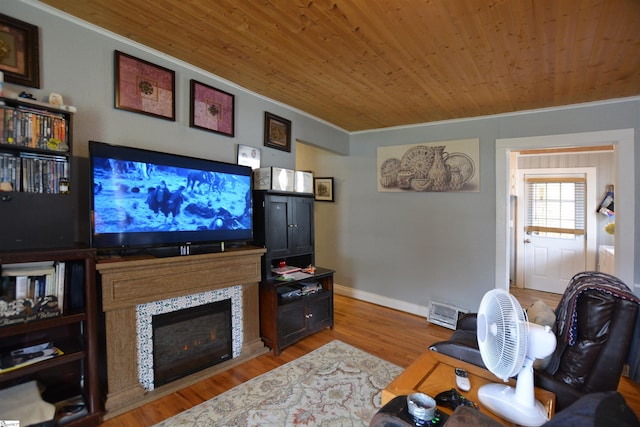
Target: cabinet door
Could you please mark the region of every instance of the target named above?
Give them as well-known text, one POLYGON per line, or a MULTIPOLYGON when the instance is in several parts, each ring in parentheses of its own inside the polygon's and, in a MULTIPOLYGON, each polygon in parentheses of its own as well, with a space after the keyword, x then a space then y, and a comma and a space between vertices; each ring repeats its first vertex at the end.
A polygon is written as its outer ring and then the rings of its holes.
POLYGON ((314 250, 314 208, 313 199, 308 197, 292 197, 291 206, 293 210, 292 214, 293 218, 293 244, 291 248, 293 254, 312 253, 314 250))
POLYGON ((291 249, 292 229, 292 211, 290 198, 285 196, 268 196, 265 200, 265 213, 266 217, 265 226, 265 241, 271 258, 284 257, 290 254, 291 249))
POLYGON ((309 332, 314 332, 325 328, 328 326, 332 326, 333 318, 333 312, 332 293, 325 291, 317 294, 308 298, 307 307, 307 326, 309 332))
POLYGON ((63 247, 72 246, 74 242, 74 226, 72 206, 73 202, 70 195, 13 192, 7 199, 2 201, 0 205, 0 224, 12 224, 3 228, 0 244, 0 251, 13 251, 21 249, 56 247, 63 247))
POLYGON ((306 313, 304 301, 300 299, 300 301, 282 306, 278 311, 278 339, 280 348, 284 347, 307 335, 306 313))

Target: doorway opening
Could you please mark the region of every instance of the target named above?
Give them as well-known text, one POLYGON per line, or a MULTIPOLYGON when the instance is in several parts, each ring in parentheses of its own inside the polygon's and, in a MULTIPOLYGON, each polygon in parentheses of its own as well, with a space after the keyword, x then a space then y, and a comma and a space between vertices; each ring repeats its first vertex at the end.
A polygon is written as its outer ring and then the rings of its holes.
POLYGON ((515 270, 512 280, 512 286, 562 294, 572 276, 578 272, 596 269, 597 242, 596 183, 596 167, 583 167, 581 168, 562 168, 518 169, 516 181, 514 243, 516 254, 514 258, 515 270))
POLYGON ((625 231, 616 234, 615 243, 615 275, 633 288, 635 273, 635 249, 634 245, 635 227, 635 181, 634 129, 606 131, 533 137, 500 139, 496 140, 496 277, 495 288, 509 289, 510 258, 512 249, 509 215, 510 199, 511 171, 509 167, 511 152, 517 150, 563 147, 590 146, 613 144, 615 148, 616 171, 614 184, 616 189, 616 229, 625 231))

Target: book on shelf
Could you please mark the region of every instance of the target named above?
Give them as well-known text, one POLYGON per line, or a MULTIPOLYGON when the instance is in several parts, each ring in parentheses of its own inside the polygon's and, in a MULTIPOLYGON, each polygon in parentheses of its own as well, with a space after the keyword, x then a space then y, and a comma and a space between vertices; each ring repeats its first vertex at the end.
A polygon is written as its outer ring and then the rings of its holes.
POLYGON ((276 277, 276 280, 283 281, 294 281, 306 279, 307 279, 314 276, 312 275, 299 270, 294 272, 286 273, 282 274, 276 277))
POLYGON ((44 154, 24 153, 20 153, 20 157, 21 163, 20 167, 21 175, 20 189, 25 192, 57 194, 64 192, 60 185, 62 181, 68 179, 69 173, 69 164, 68 160, 65 156, 44 154))
POLYGON ((300 271, 302 269, 299 267, 298 267, 286 265, 285 266, 279 267, 274 267, 272 268, 272 272, 279 275, 292 273, 300 271))
POLYGON ((66 294, 65 296, 66 281, 66 263, 62 262, 56 262, 56 277, 55 282, 56 292, 58 307, 61 313, 64 313, 65 303, 64 305, 66 294))
POLYGON ((31 148, 44 149, 55 151, 68 151, 68 118, 63 114, 26 106, 16 106, 0 105, 0 143, 14 145, 31 148))
POLYGON ((21 175, 21 162, 19 157, 12 153, 0 152, 0 182, 5 182, 10 184, 13 191, 20 191, 21 175))
POLYGON ((69 174, 69 162, 66 156, 62 155, 27 153, 20 153, 17 155, 10 153, 0 152, 0 181, 10 183, 13 191, 17 191, 37 193, 48 193, 53 194, 66 193, 68 189, 63 183, 68 180, 69 174))
POLYGON ((63 351, 53 345, 53 342, 47 342, 14 350, 0 355, 0 374, 18 369, 42 361, 56 357, 63 354, 63 351))
POLYGON ((47 261, 43 262, 8 264, 2 264, 0 279, 0 326, 8 326, 60 316, 64 309, 66 274, 66 266, 64 262, 47 261))

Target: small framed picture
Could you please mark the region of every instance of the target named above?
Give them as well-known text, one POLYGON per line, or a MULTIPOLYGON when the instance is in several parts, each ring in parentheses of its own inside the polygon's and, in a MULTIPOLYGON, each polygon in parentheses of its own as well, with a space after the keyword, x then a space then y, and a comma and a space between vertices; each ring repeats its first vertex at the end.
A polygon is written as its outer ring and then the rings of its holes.
POLYGON ((234 137, 234 95, 191 79, 190 84, 190 127, 198 128, 228 136, 234 137))
POLYGON ((273 148, 288 152, 291 152, 291 121, 265 111, 264 146, 273 148))
POLYGON ((256 169, 260 167, 260 162, 261 150, 257 148, 245 145, 239 144, 238 143, 237 163, 239 165, 249 166, 253 169, 256 169))
POLYGON ((115 50, 115 108, 148 115, 168 120, 175 121, 175 72, 165 68, 115 50))
POLYGON ((321 201, 334 202, 333 177, 318 177, 314 179, 314 192, 316 201, 321 201))
POLYGON ((40 88, 39 69, 39 31, 37 26, 21 21, 0 13, 0 69, 4 74, 5 81, 29 87, 40 88))

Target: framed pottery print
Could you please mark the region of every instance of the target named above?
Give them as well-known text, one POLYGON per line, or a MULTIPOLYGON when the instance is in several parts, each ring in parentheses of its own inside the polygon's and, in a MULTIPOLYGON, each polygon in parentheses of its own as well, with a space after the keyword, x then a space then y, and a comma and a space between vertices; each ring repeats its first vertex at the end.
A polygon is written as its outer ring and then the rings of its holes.
POLYGON ((0 14, 0 69, 4 74, 5 81, 35 88, 40 88, 39 69, 39 34, 38 27, 30 24, 10 17, 6 15, 0 14))
POLYGON ((237 164, 240 165, 249 166, 253 169, 259 169, 260 165, 261 150, 257 148, 250 146, 238 144, 237 159, 237 164))
POLYGON ((291 121, 265 111, 265 116, 264 145, 273 148, 288 152, 291 152, 291 121))
POLYGON ((480 192, 479 157, 479 138, 461 140, 443 141, 439 142, 377 147, 377 183, 379 192, 480 192))
POLYGON ((314 192, 316 201, 321 201, 334 202, 333 179, 332 177, 318 177, 314 179, 314 192))
POLYGON ((191 79, 190 84, 190 126, 232 137, 234 136, 234 95, 191 79))
POLYGON ((168 69, 115 50, 115 108, 148 115, 168 120, 175 121, 175 72, 168 69))

